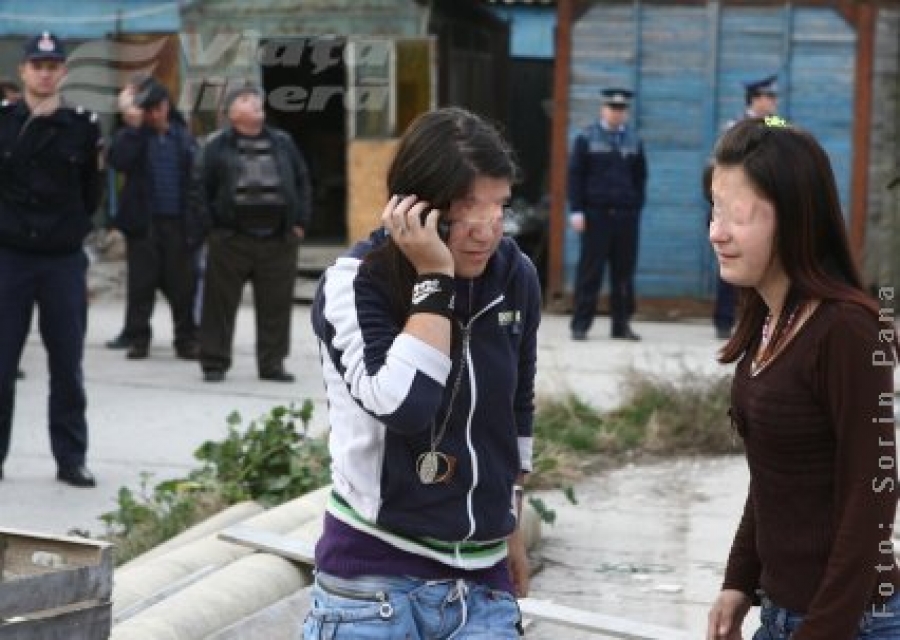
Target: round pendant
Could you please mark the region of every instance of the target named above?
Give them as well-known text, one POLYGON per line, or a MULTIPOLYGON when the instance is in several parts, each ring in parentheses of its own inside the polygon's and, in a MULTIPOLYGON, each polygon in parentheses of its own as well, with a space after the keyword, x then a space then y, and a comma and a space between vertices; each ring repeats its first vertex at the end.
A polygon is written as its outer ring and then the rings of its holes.
POLYGON ((417 458, 416 467, 420 481, 424 484, 429 484, 448 483, 453 478, 457 461, 454 456, 439 452, 433 451, 429 451, 422 454, 417 458))
POLYGON ((437 453, 433 451, 429 451, 420 455, 417 461, 417 471, 420 481, 424 484, 434 484, 438 473, 439 461, 439 457, 437 453))

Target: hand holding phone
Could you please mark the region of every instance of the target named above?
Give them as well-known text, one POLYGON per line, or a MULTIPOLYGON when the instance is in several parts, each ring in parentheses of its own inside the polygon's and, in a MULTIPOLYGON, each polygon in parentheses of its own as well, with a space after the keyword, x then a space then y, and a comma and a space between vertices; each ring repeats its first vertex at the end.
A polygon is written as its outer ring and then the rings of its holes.
MULTIPOLYGON (((443 213, 438 210, 438 217, 436 229, 439 237, 442 241, 446 242, 449 236, 451 226, 449 221, 444 217, 443 213)), ((421 223, 424 228, 427 224, 427 219, 430 213, 436 210, 427 210, 427 209, 421 213, 421 223)))
POLYGON ((438 217, 436 225, 437 234, 442 241, 446 242, 449 236, 451 225, 440 210, 428 209, 426 208, 421 212, 420 217, 421 224, 423 228, 427 227, 427 220, 432 211, 438 211, 438 217))
POLYGON ((419 273, 434 272, 453 274, 453 257, 445 242, 449 229, 447 224, 440 224, 441 213, 426 202, 413 195, 393 195, 382 212, 382 222, 385 229, 391 236, 392 240, 410 261, 419 273))

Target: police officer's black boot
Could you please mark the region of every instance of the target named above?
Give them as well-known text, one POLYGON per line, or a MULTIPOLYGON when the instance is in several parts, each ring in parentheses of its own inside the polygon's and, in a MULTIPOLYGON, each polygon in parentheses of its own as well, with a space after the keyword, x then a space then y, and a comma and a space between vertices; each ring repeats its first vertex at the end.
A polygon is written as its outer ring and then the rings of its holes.
POLYGON ((613 326, 611 337, 615 339, 634 341, 640 341, 641 337, 633 331, 628 323, 621 323, 613 326))
POLYGON ((57 480, 78 488, 92 488, 96 486, 96 480, 94 476, 84 464, 76 464, 74 465, 61 465, 58 467, 57 480))

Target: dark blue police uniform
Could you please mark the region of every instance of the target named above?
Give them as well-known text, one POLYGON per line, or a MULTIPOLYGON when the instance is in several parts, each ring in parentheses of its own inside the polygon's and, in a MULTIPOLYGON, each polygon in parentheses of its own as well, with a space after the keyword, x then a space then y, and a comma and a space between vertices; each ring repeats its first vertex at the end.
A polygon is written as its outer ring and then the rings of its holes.
MULTIPOLYGON (((594 122, 576 138, 570 157, 568 172, 568 193, 571 211, 584 213, 585 228, 581 235, 581 249, 577 273, 571 329, 573 339, 584 339, 595 317, 598 297, 602 285, 605 263, 610 263, 610 313, 612 320, 612 337, 638 339, 628 325, 635 308, 634 276, 636 268, 641 210, 644 204, 648 170, 642 142, 634 130, 626 125, 617 130, 612 130, 600 122, 594 122)), ((605 103, 612 104, 619 98, 625 106, 632 93, 621 90, 604 91, 605 103)))
MULTIPOLYGON (((48 354, 50 381, 49 417, 52 452, 58 464, 58 478, 77 486, 93 486, 94 480, 84 466, 88 440, 82 361, 87 318, 86 255, 82 247, 102 190, 97 156, 102 141, 96 115, 79 107, 62 105, 49 115, 34 116, 25 101, 0 106, 0 309, 0 473, 9 448, 18 365, 36 304, 39 312, 39 330, 48 354)), ((46 33, 26 44, 26 61, 38 58, 64 60, 60 42, 46 33)))

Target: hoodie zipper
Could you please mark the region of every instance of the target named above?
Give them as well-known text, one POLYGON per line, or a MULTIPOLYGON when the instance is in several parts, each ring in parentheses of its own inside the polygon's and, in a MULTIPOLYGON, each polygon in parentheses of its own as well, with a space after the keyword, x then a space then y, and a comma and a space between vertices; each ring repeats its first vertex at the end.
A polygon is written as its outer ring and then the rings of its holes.
POLYGON ((472 420, 478 400, 474 366, 471 356, 470 347, 471 332, 474 322, 494 307, 501 303, 504 299, 505 295, 501 294, 471 317, 466 324, 462 325, 463 333, 463 351, 462 355, 465 359, 468 371, 470 391, 470 406, 469 413, 466 419, 465 437, 472 467, 472 483, 466 497, 466 507, 469 524, 469 531, 463 539, 463 542, 468 541, 474 535, 476 527, 475 516, 473 509, 473 494, 479 483, 478 456, 472 441, 472 420))

